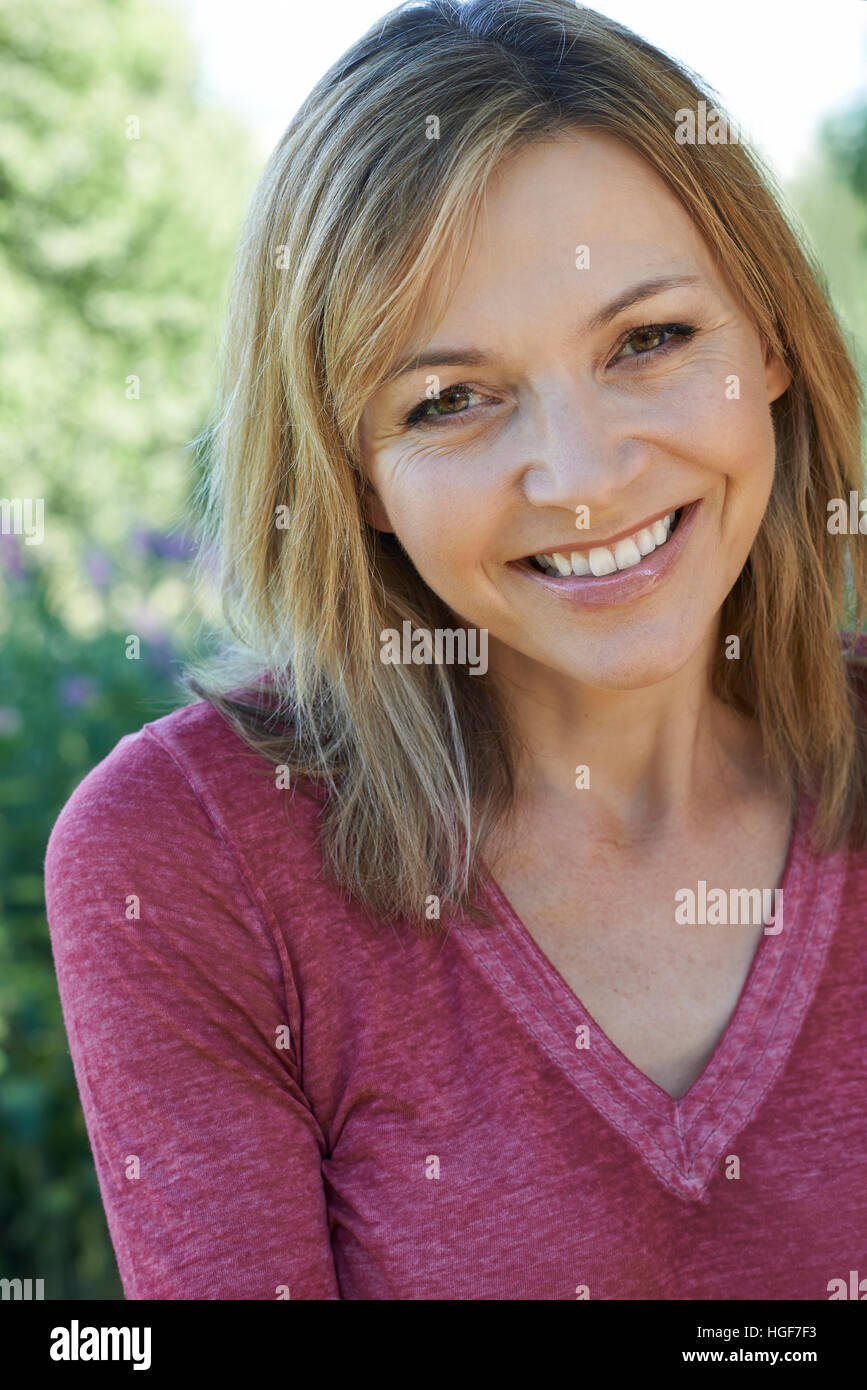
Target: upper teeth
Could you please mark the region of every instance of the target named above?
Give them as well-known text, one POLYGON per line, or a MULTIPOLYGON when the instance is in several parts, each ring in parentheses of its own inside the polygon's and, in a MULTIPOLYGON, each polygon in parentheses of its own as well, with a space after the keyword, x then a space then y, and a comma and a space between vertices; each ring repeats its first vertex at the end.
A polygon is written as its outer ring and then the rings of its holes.
POLYGON ((670 534, 675 515, 673 511, 660 520, 656 521, 629 537, 616 542, 612 547, 596 547, 587 552, 572 551, 569 556, 556 552, 552 554, 538 554, 534 557, 541 566, 552 573, 564 577, 570 575, 583 576, 591 574, 599 577, 632 567, 642 558, 666 542, 670 534))

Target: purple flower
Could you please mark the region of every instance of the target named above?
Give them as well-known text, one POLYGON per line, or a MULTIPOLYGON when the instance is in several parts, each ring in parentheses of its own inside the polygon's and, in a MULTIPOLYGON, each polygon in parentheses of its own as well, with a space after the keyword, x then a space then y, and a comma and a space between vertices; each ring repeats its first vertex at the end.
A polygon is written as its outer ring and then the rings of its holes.
POLYGON ((178 663, 178 658, 171 644, 163 639, 159 639, 151 643, 148 652, 148 656, 155 666, 163 675, 168 676, 172 675, 178 663))
POLYGON ((86 677, 78 675, 63 678, 60 687, 60 701, 66 708, 73 708, 83 705, 97 692, 97 688, 93 681, 86 677))
POLYGON ((90 549, 84 557, 84 565, 85 571, 92 582, 99 589, 107 589, 112 577, 114 568, 109 558, 101 551, 97 549, 90 549))
POLYGON ((138 636, 141 640, 141 661, 149 662, 165 675, 173 674, 179 661, 177 651, 161 617, 150 608, 146 602, 140 602, 129 612, 126 622, 126 634, 138 636))
POLYGON ((24 573, 24 567, 21 556, 20 544, 16 535, 12 533, 1 532, 0 537, 0 563, 10 576, 17 579, 23 578, 24 573))
POLYGON ((131 542, 141 555, 162 559, 188 561, 195 554, 195 546, 193 540, 187 533, 175 528, 166 534, 152 528, 135 527, 130 535, 131 542))

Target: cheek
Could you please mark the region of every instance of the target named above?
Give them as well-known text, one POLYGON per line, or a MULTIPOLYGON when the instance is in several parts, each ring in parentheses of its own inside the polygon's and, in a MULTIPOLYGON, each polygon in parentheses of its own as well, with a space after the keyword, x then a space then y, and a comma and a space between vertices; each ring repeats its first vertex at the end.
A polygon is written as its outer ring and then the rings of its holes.
POLYGON ((769 492, 773 477, 775 450, 773 427, 765 389, 764 375, 750 361, 748 368, 729 359, 708 364, 680 389, 668 403, 670 413, 663 437, 656 435, 656 442, 673 453, 727 479, 737 489, 756 493, 769 492))
POLYGON ((711 484, 707 521, 709 541, 716 555, 716 563, 707 569, 705 580, 721 602, 747 560, 767 505, 773 484, 776 448, 773 426, 763 374, 749 359, 749 367, 725 362, 705 382, 705 388, 690 399, 689 407, 679 419, 679 431, 685 456, 703 469, 711 484))
POLYGON ((721 464, 726 474, 725 512, 727 512, 729 549, 738 568, 745 560, 766 508, 773 484, 776 451, 772 422, 766 396, 755 391, 749 391, 728 403, 732 409, 724 415, 720 427, 721 464))
POLYGON ((491 469, 475 467, 456 458, 429 456, 393 475, 391 483, 384 486, 383 493, 390 519, 398 538, 422 576, 436 590, 443 592, 439 581, 444 574, 455 579, 470 569, 483 549, 486 521, 493 526, 493 510, 490 497, 491 469))

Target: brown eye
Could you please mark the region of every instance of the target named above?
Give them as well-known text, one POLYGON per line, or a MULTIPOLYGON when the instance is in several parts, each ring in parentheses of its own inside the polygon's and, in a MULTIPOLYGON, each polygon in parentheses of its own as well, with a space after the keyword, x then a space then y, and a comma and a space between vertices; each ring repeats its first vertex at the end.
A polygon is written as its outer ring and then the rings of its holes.
POLYGON ((468 386, 459 383, 448 388, 437 397, 426 399, 413 408, 405 421, 406 425, 423 424, 470 413, 470 409, 462 404, 468 397, 481 395, 468 386))
POLYGON ((457 407, 461 399, 464 399, 471 394, 468 389, 460 387, 452 387, 435 399, 430 402, 431 405, 445 405, 450 408, 445 413, 460 413, 457 407))
POLYGON ((629 342, 635 344, 635 350, 640 351, 647 350, 658 345, 662 337, 663 330, 654 328, 641 330, 632 337, 629 342))
POLYGON ((674 339, 685 340, 692 336, 695 330, 685 325, 671 324, 669 325, 647 325, 633 331, 624 341, 614 360, 627 356, 638 356, 669 347, 674 339))

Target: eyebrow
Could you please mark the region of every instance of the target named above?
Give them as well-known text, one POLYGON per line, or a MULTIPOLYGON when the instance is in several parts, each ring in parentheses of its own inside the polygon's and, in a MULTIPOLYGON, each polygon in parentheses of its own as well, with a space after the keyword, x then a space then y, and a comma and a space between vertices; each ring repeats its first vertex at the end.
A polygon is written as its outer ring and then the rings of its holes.
MULTIPOLYGON (((702 277, 692 274, 676 274, 646 279, 630 287, 597 311, 585 324, 585 331, 594 332, 605 326, 626 309, 646 299, 670 289, 704 284, 702 277)), ((499 360, 496 355, 468 347, 444 347, 405 358, 401 361, 388 379, 392 382, 409 372, 423 368, 455 365, 476 366, 495 365, 499 360)))

